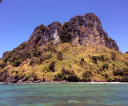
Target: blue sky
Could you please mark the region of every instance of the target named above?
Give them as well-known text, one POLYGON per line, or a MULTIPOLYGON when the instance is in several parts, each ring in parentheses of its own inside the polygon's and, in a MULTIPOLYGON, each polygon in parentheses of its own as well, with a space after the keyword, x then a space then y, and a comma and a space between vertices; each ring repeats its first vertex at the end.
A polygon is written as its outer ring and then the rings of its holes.
POLYGON ((115 40, 121 51, 121 52, 125 53, 128 49, 128 0, 2 0, 2 3, 0 3, 0 57, 2 57, 2 55, 5 51, 9 51, 12 50, 21 44, 22 42, 27 41, 34 30, 35 27, 41 24, 48 25, 54 21, 58 21, 62 24, 67 21, 68 21, 74 16, 79 15, 83 15, 91 12, 93 13, 100 18, 102 25, 103 29, 108 33, 108 36, 115 40))

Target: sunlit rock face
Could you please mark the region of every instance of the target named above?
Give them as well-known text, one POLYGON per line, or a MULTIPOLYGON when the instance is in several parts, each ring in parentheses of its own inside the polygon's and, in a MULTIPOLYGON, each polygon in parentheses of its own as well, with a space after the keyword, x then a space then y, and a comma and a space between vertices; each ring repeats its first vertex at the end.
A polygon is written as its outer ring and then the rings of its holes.
POLYGON ((50 40, 53 41, 54 44, 57 44, 61 42, 60 35, 60 30, 61 24, 58 22, 53 22, 53 23, 49 25, 49 32, 50 40))
POLYGON ((58 44, 64 42, 70 42, 74 45, 80 45, 87 46, 94 45, 98 44, 103 45, 111 49, 119 50, 119 49, 115 41, 109 37, 108 38, 108 34, 103 30, 100 20, 96 15, 92 13, 89 13, 82 16, 79 15, 72 18, 71 18, 69 22, 65 22, 62 26, 60 22, 54 22, 51 24, 47 26, 44 26, 43 24, 37 27, 36 27, 29 40, 30 41, 30 45, 33 46, 37 43, 41 46, 43 46, 48 42, 52 41, 54 45, 55 44, 58 44))
POLYGON ((73 35, 72 40, 73 44, 79 44, 85 46, 93 45, 98 44, 106 46, 111 49, 119 50, 118 46, 117 46, 116 42, 109 37, 108 38, 108 34, 102 29, 102 26, 99 18, 92 13, 88 13, 88 14, 82 16, 78 16, 71 18, 68 24, 68 29, 70 29, 70 31, 73 35))
POLYGON ((36 27, 29 40, 31 43, 29 43, 33 46, 37 43, 39 42, 40 46, 44 46, 47 42, 53 41, 54 44, 58 44, 61 43, 60 34, 61 34, 60 30, 61 26, 61 23, 59 22, 53 22, 53 23, 47 26, 44 26, 43 24, 39 26, 36 27))

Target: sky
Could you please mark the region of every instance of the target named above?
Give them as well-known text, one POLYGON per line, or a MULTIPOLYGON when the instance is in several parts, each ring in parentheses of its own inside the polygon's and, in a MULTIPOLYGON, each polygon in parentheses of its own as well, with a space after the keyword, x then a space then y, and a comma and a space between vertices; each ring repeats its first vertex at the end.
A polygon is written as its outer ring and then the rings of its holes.
POLYGON ((36 26, 38 26, 42 24, 46 25, 46 26, 55 21, 59 21, 62 25, 65 22, 67 22, 73 17, 77 15, 83 15, 89 13, 93 13, 100 18, 103 29, 108 33, 108 36, 115 40, 120 49, 121 52, 125 53, 128 49, 128 0, 3 0, 0 4, 0 58, 1 58, 4 52, 12 50, 18 46, 23 42, 28 40, 34 30, 36 26))

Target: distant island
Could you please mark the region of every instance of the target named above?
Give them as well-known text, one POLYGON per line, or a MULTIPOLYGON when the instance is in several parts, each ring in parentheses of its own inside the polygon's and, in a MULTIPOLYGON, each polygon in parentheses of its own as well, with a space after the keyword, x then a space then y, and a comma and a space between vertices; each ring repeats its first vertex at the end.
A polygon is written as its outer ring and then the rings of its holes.
POLYGON ((107 33, 103 29, 100 20, 94 13, 89 13, 82 16, 78 15, 70 19, 70 21, 63 24, 59 22, 54 22, 47 26, 43 25, 43 24, 36 27, 33 32, 28 41, 24 42, 16 48, 10 51, 5 52, 0 60, 0 82, 4 82, 5 84, 18 83, 32 83, 51 82, 55 81, 56 82, 60 82, 64 83, 69 82, 122 82, 128 82, 128 52, 124 53, 120 52, 118 47, 116 41, 110 38, 107 33))

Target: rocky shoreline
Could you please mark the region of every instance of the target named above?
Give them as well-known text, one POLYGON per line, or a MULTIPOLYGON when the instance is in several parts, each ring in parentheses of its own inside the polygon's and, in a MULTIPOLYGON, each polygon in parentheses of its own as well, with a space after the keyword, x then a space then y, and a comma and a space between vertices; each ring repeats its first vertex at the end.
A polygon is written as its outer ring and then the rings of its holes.
POLYGON ((4 81, 1 81, 0 83, 7 84, 28 84, 31 83, 29 84, 36 83, 69 83, 69 82, 65 80, 61 81, 43 81, 39 80, 31 81, 27 80, 24 78, 18 80, 12 79, 8 79, 4 81))
POLYGON ((5 84, 29 84, 42 83, 42 84, 45 83, 43 84, 48 83, 56 84, 59 83, 77 83, 82 84, 87 83, 102 84, 111 84, 124 83, 128 83, 126 82, 121 82, 118 80, 113 81, 109 82, 97 81, 90 81, 92 80, 86 81, 77 81, 79 82, 75 81, 61 80, 54 81, 50 80, 43 79, 43 80, 36 79, 34 80, 29 80, 26 78, 11 77, 9 79, 9 76, 6 80, 2 81, 0 81, 0 83, 5 84))
POLYGON ((5 85, 6 84, 51 84, 49 83, 54 84, 58 84, 62 83, 69 84, 74 84, 72 83, 77 84, 128 84, 128 82, 92 82, 94 81, 88 82, 70 82, 63 80, 65 81, 46 81, 42 82, 40 81, 36 81, 32 82, 28 81, 23 82, 11 83, 0 82, 0 83, 5 85))

